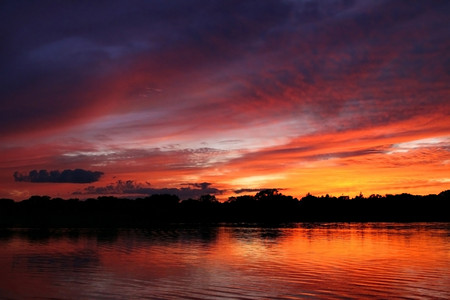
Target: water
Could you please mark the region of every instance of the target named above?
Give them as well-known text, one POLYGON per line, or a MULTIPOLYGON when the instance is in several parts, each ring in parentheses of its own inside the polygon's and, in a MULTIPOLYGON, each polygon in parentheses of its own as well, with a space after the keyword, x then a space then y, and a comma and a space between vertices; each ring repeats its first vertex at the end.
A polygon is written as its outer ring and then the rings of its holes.
POLYGON ((197 226, 186 227, 172 226, 155 229, 121 229, 117 230, 95 229, 57 229, 45 231, 20 229, 2 231, 0 235, 0 299, 254 299, 300 299, 304 298, 349 299, 450 299, 450 223, 399 224, 395 223, 353 224, 334 223, 330 224, 292 224, 286 227, 230 226, 205 227, 197 226))

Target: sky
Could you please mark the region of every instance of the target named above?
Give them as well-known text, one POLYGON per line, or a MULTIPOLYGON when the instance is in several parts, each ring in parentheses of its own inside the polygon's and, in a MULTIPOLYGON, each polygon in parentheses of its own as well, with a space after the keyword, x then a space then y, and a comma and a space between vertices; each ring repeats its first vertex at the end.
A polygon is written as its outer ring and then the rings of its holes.
POLYGON ((450 1, 353 0, 179 1, 15 1, 3 0, 0 6, 0 197, 20 200, 36 195, 80 199, 105 195, 140 197, 156 193, 171 193, 187 199, 210 193, 220 199, 256 192, 265 188, 277 188, 284 194, 301 197, 307 194, 320 195, 394 194, 399 193, 426 194, 437 193, 450 188, 450 1))

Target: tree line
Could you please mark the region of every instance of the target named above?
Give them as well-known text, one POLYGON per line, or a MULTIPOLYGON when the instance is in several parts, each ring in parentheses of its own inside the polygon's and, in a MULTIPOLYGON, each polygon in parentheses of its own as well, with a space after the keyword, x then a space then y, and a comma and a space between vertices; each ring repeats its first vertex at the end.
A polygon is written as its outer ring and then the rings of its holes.
POLYGON ((203 223, 236 222, 273 222, 277 223, 290 222, 385 222, 450 221, 450 215, 447 208, 450 200, 450 190, 435 194, 423 196, 407 194, 387 195, 372 195, 366 198, 361 194, 353 198, 346 196, 337 197, 325 196, 317 197, 309 194, 299 200, 291 196, 284 195, 275 189, 267 189, 252 195, 230 197, 226 202, 218 202, 214 195, 204 195, 197 199, 180 200, 176 195, 158 194, 143 198, 129 199, 106 196, 84 200, 53 198, 46 196, 32 196, 28 199, 17 202, 10 199, 0 199, 0 227, 113 227, 146 226, 163 223, 186 223, 199 222, 203 223))

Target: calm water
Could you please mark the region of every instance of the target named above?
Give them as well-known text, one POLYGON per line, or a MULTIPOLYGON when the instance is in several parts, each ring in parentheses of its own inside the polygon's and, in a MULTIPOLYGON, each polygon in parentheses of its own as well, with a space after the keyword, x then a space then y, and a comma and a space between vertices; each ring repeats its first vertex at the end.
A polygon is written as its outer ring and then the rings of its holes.
POLYGON ((105 230, 95 229, 38 231, 34 230, 21 230, 3 231, 0 235, 0 299, 244 299, 287 299, 310 298, 360 299, 364 298, 450 299, 450 225, 439 223, 403 224, 383 223, 379 224, 295 224, 282 228, 269 228, 252 226, 232 227, 228 226, 179 228, 105 230))

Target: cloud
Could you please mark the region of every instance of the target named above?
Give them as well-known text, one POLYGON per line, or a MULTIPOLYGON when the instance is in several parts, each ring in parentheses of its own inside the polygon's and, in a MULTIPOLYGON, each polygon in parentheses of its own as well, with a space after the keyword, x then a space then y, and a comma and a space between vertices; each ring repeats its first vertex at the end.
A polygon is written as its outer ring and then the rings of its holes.
MULTIPOLYGON (((271 188, 243 188, 241 189, 233 190, 234 193, 237 194, 247 193, 258 192, 266 190, 271 190, 271 188)), ((279 191, 282 190, 286 190, 283 188, 277 188, 275 189, 279 191)))
MULTIPOLYGON (((0 2, 0 26, 3 30, 0 51, 0 158, 0 190, 25 188, 23 183, 11 188, 11 175, 16 170, 76 168, 92 169, 100 168, 108 175, 152 182, 156 186, 201 180, 221 183, 234 182, 232 177, 257 177, 315 164, 367 160, 384 157, 374 168, 380 169, 389 158, 383 152, 396 155, 418 153, 409 149, 411 141, 448 135, 449 36, 448 17, 450 1, 384 1, 348 0, 318 1, 295 0, 271 1, 151 1, 130 0, 132 4, 112 0, 66 3, 29 2, 22 4, 11 1, 0 2)), ((267 182, 260 186, 288 186, 277 182, 267 182)), ((16 180, 31 180, 29 175, 17 174, 16 180)), ((181 188, 201 190, 201 186, 188 185, 181 188)), ((231 191, 245 186, 237 184, 227 188, 231 191)), ((31 184, 33 191, 45 186, 31 184)))
MULTIPOLYGON (((447 10, 445 2, 421 3, 412 4, 400 1, 386 1, 381 4, 364 1, 337 0, 319 3, 310 1, 221 2, 174 1, 169 4, 163 1, 134 1, 135 5, 125 5, 119 1, 111 1, 111 5, 85 3, 52 5, 50 10, 47 5, 29 3, 23 8, 10 3, 3 5, 2 27, 6 28, 2 57, 7 57, 0 72, 4 87, 0 92, 4 113, 0 121, 2 135, 15 136, 45 129, 60 130, 113 113, 134 111, 147 112, 146 123, 141 119, 136 122, 147 133, 150 126, 154 135, 166 136, 167 128, 184 133, 190 130, 211 131, 254 125, 256 120, 262 123, 289 119, 293 121, 310 117, 316 120, 312 125, 320 129, 367 127, 409 118, 424 112, 432 114, 443 109, 446 97, 440 91, 446 82, 447 37, 446 16, 438 12, 447 10), (149 87, 164 91, 163 95, 151 96, 144 100, 136 95, 147 92, 149 87), (163 116, 152 114, 156 111, 166 112, 163 116)), ((110 129, 126 131, 118 118, 110 129)))
POLYGON ((213 183, 203 182, 201 183, 192 183, 182 184, 185 185, 191 186, 193 187, 199 189, 205 190, 209 188, 212 184, 213 183))
POLYGON ((78 169, 72 170, 68 169, 61 172, 57 170, 48 171, 44 169, 39 171, 35 170, 30 171, 28 175, 17 172, 14 173, 14 180, 20 182, 47 183, 90 183, 98 181, 103 174, 103 172, 78 169))
POLYGON ((119 1, 112 1, 110 6, 103 3, 81 3, 71 6, 62 3, 49 7, 45 4, 39 5, 28 3, 24 8, 10 3, 2 4, 0 24, 5 29, 1 53, 1 65, 0 77, 3 83, 0 96, 5 114, 0 121, 0 132, 5 135, 22 134, 52 128, 56 122, 60 130, 103 115, 106 107, 117 111, 137 104, 133 102, 136 90, 143 90, 150 85, 159 90, 166 80, 170 83, 187 81, 184 75, 204 66, 228 63, 237 54, 240 48, 284 19, 289 12, 289 6, 275 1, 268 1, 263 4, 224 3, 215 0, 209 3, 176 1, 169 4, 164 1, 134 1, 135 5, 125 5, 119 1), (35 14, 41 14, 42 18, 36 18, 35 14))
POLYGON ((150 183, 139 183, 132 180, 122 181, 124 180, 119 180, 114 183, 102 187, 90 186, 81 191, 74 192, 73 195, 142 195, 165 194, 177 195, 180 199, 197 198, 205 194, 219 195, 225 192, 211 186, 211 183, 204 182, 200 183, 194 183, 184 184, 189 186, 188 187, 174 188, 154 188, 150 186, 150 183))

